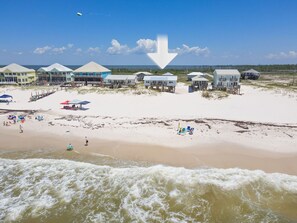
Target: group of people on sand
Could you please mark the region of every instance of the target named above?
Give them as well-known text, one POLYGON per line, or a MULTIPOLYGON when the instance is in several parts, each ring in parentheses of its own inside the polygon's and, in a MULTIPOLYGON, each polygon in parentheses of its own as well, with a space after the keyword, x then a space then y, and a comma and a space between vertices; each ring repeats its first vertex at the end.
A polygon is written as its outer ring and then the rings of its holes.
MULTIPOLYGON (((70 142, 67 146, 67 150, 66 148, 67 151, 72 151, 74 148, 72 144, 70 142)), ((85 136, 85 144, 83 145, 88 146, 89 141, 88 140, 87 136, 85 136)))

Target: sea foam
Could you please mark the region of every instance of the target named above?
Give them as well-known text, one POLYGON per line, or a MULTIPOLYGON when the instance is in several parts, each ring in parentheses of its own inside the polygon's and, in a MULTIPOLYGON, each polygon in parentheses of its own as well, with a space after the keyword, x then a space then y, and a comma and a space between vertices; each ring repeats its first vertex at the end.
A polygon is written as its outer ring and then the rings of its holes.
POLYGON ((297 207, 297 177, 278 173, 268 174, 260 170, 252 171, 235 168, 231 169, 189 169, 164 166, 160 165, 148 167, 135 166, 122 168, 103 166, 66 160, 44 159, 24 159, 20 160, 0 159, 0 221, 11 222, 23 220, 57 221, 88 222, 103 222, 107 221, 128 222, 134 221, 139 222, 209 222, 224 219, 229 222, 275 221, 274 220, 286 222, 292 215, 287 216, 280 210, 274 208, 281 199, 285 199, 285 204, 292 208, 297 207))

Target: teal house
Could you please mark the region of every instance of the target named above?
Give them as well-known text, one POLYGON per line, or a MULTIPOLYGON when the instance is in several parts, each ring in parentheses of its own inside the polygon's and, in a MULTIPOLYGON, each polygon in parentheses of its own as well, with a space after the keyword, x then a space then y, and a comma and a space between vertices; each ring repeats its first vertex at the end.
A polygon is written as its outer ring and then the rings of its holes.
POLYGON ((84 65, 73 71, 74 77, 74 81, 77 83, 83 83, 84 85, 93 84, 98 84, 102 83, 105 78, 109 75, 111 74, 111 70, 110 70, 107 68, 92 61, 84 65))

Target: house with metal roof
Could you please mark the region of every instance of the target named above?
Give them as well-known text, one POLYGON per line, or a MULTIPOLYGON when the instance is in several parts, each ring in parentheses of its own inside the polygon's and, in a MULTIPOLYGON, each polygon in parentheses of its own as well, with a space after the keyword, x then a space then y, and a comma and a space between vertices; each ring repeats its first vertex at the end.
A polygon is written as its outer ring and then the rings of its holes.
POLYGON ((137 81, 143 81, 144 76, 151 76, 152 74, 152 73, 144 71, 139 71, 141 72, 137 72, 133 74, 136 75, 137 79, 137 81))
POLYGON ((15 63, 13 63, 1 68, 0 69, 0 84, 5 85, 3 84, 26 85, 31 84, 36 82, 37 76, 36 78, 36 73, 34 69, 29 69, 23 66, 19 65, 15 63))
POLYGON ((239 93, 240 85, 239 83, 240 79, 240 72, 236 69, 216 69, 213 73, 213 88, 215 89, 228 90, 232 91, 237 89, 239 93))
POLYGON ((163 91, 175 92, 175 88, 177 83, 177 76, 173 75, 169 75, 167 76, 161 75, 163 76, 145 76, 144 79, 144 85, 146 88, 157 89, 163 91))
POLYGON ((73 70, 58 63, 55 63, 47 67, 42 67, 37 70, 38 79, 38 83, 39 82, 54 84, 58 84, 65 83, 65 82, 69 83, 74 81, 74 77, 73 70))
POLYGON ((251 70, 243 71, 241 74, 241 78, 244 79, 251 79, 255 80, 259 78, 260 76, 260 72, 257 71, 253 69, 249 69, 251 70))
POLYGON ((163 76, 173 76, 175 75, 169 72, 166 73, 164 73, 163 76))
POLYGON ((192 72, 188 74, 187 75, 187 80, 190 81, 193 79, 191 78, 198 76, 202 77, 205 75, 203 73, 199 72, 192 72))
POLYGON ((207 90, 208 86, 208 81, 209 83, 208 79, 205 78, 201 76, 196 76, 191 79, 192 82, 190 87, 191 87, 193 91, 203 90, 207 90))
POLYGON ((114 88, 119 88, 125 86, 134 86, 136 85, 136 81, 137 77, 136 75, 108 75, 104 80, 104 86, 108 86, 114 88))
POLYGON ((111 70, 110 70, 107 68, 92 61, 84 65, 73 71, 74 75, 74 82, 86 85, 91 84, 99 84, 103 83, 103 79, 104 79, 109 75, 111 74, 111 70))

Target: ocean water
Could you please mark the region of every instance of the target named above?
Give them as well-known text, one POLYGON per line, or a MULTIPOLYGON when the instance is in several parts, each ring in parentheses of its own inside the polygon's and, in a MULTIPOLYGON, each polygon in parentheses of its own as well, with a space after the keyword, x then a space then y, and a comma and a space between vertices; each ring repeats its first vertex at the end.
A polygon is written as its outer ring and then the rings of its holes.
POLYGON ((262 171, 252 171, 240 169, 217 169, 213 168, 195 169, 189 169, 156 165, 147 166, 137 165, 117 165, 113 162, 111 166, 105 160, 104 165, 59 159, 29 159, 0 159, 0 222, 142 222, 297 222, 297 176, 276 173, 268 174, 262 171))

